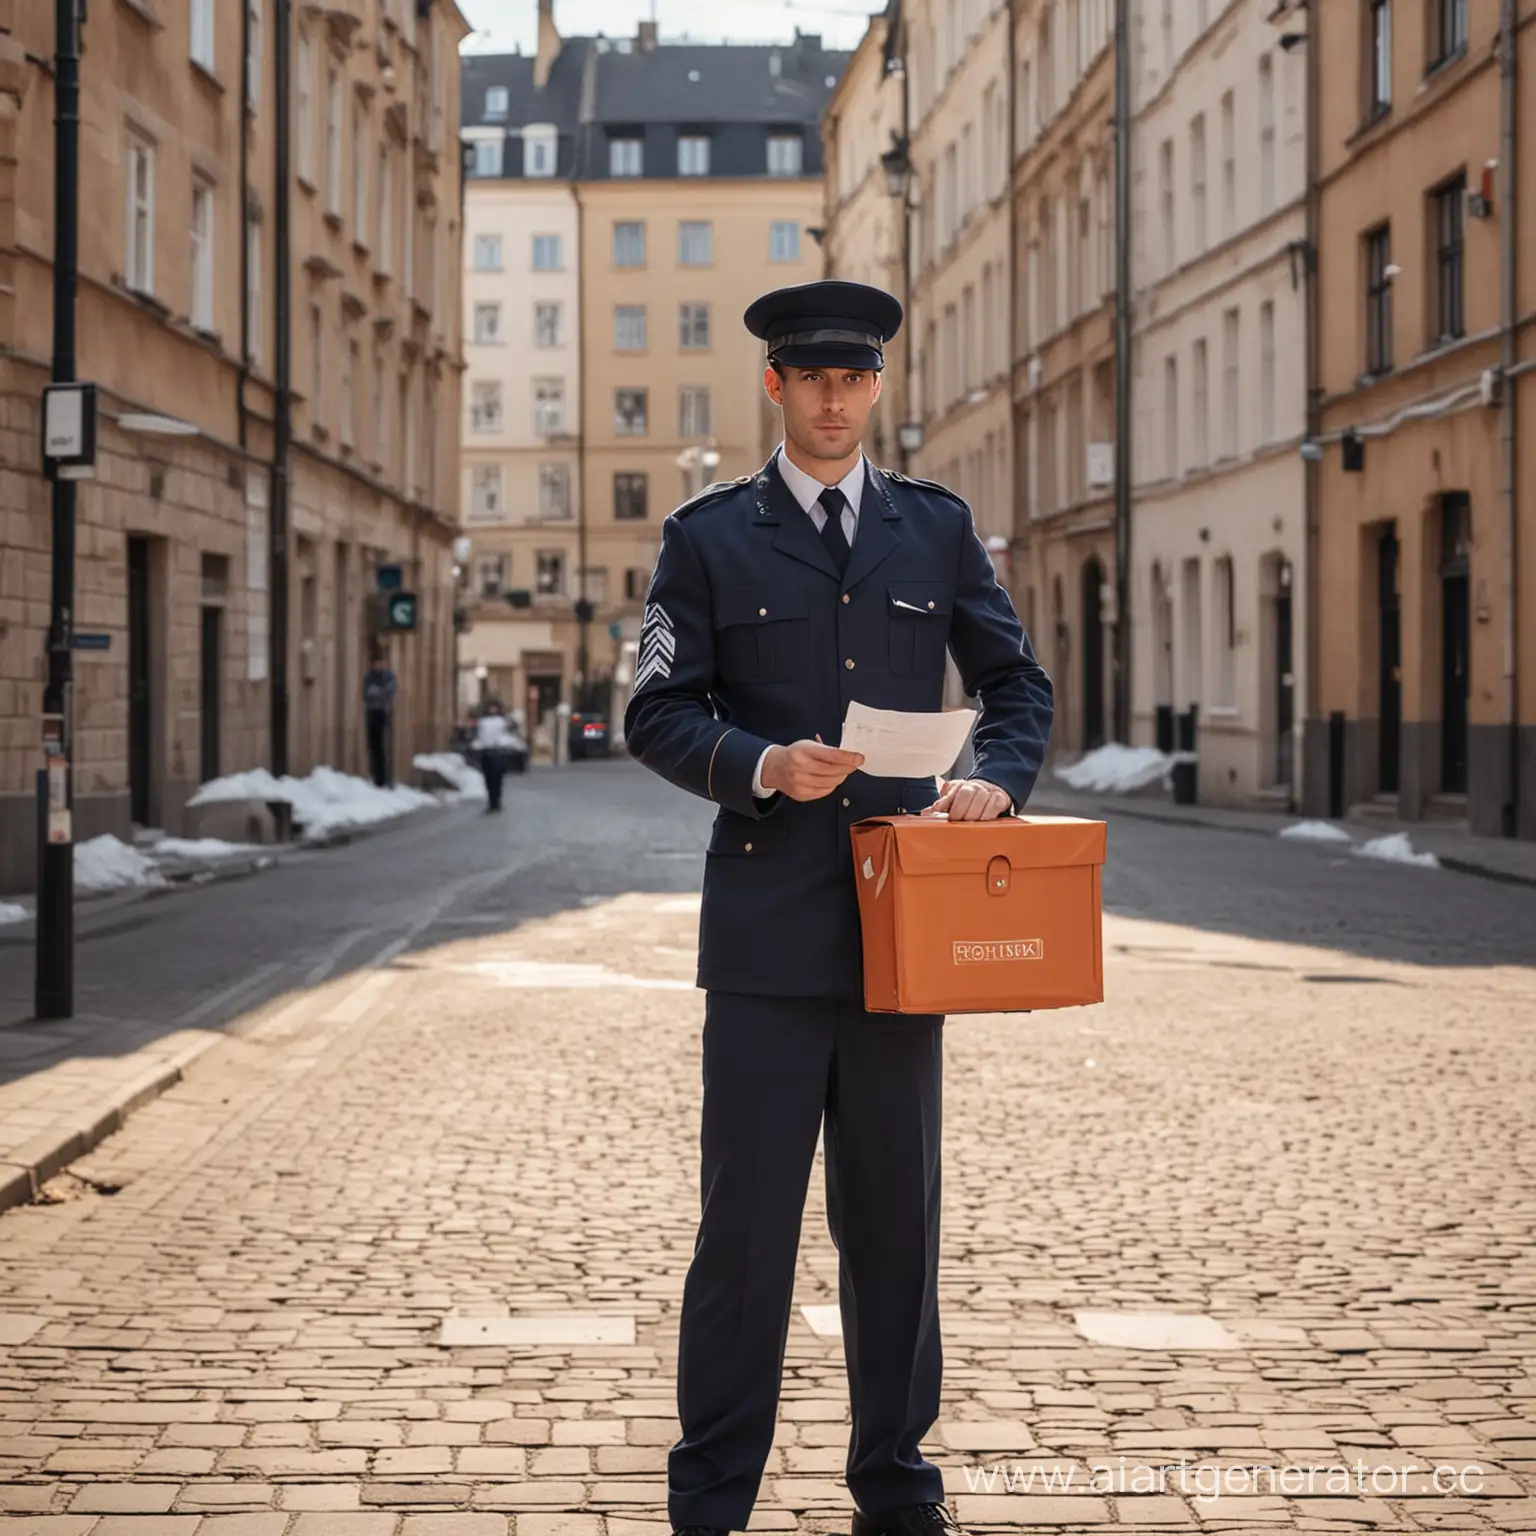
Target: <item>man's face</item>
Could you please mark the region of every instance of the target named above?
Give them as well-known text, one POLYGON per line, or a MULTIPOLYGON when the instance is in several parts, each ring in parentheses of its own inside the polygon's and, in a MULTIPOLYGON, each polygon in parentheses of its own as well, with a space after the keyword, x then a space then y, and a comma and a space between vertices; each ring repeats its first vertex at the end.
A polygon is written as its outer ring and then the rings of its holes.
POLYGON ((809 457, 833 461, 845 460, 857 453, 881 388, 881 373, 843 368, 800 368, 784 366, 782 378, 771 366, 765 373, 765 389, 775 404, 782 407, 786 438, 809 457))

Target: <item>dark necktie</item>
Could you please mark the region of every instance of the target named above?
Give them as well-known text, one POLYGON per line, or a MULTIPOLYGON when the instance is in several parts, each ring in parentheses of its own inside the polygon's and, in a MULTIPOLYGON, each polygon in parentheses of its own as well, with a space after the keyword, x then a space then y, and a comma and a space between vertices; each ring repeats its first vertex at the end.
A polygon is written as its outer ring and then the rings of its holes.
POLYGON ((845 496, 836 486, 824 489, 818 499, 826 514, 821 533, 822 541, 837 568, 839 575, 845 574, 850 556, 850 550, 842 525, 842 512, 845 505, 845 496))

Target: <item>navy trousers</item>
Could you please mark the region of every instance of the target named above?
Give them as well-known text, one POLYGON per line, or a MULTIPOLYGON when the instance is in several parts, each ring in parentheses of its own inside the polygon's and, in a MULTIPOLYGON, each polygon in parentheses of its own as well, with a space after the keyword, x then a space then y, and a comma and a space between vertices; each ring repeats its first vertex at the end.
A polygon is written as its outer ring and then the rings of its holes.
POLYGON ((937 1291, 941 1196, 942 1016, 872 1016, 857 1002, 708 993, 703 1040, 702 1217, 682 1299, 677 1398, 682 1434, 668 1455, 669 1513, 673 1527, 696 1524, 743 1532, 755 1501, 774 1434, 805 1194, 823 1123, 829 1228, 839 1255, 839 1297, 853 1422, 845 1476, 856 1505, 869 1513, 944 1499, 941 1472, 921 1454, 920 1443, 939 1415, 942 1368, 937 1291))

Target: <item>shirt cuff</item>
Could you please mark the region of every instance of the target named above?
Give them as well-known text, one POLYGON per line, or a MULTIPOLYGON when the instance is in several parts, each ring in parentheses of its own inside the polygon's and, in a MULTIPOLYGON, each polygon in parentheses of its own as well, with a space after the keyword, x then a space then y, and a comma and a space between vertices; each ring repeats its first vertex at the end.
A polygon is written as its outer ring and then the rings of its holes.
POLYGON ((761 799, 771 798, 774 792, 765 788, 762 779, 763 766, 769 753, 772 749, 771 745, 760 754, 755 767, 752 780, 751 791, 754 797, 761 799))

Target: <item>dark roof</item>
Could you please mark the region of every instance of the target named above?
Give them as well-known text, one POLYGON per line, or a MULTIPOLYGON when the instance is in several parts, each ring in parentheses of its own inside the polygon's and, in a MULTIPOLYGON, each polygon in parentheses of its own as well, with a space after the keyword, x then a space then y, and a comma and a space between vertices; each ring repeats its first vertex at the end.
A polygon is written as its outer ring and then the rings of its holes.
POLYGON ((578 118, 583 65, 589 39, 575 38, 564 40, 543 90, 533 89, 535 57, 530 54, 470 54, 461 60, 461 123, 462 127, 501 126, 519 128, 530 123, 554 123, 564 132, 574 132, 578 118), (497 86, 508 89, 508 111, 504 118, 485 117, 486 91, 497 86))

